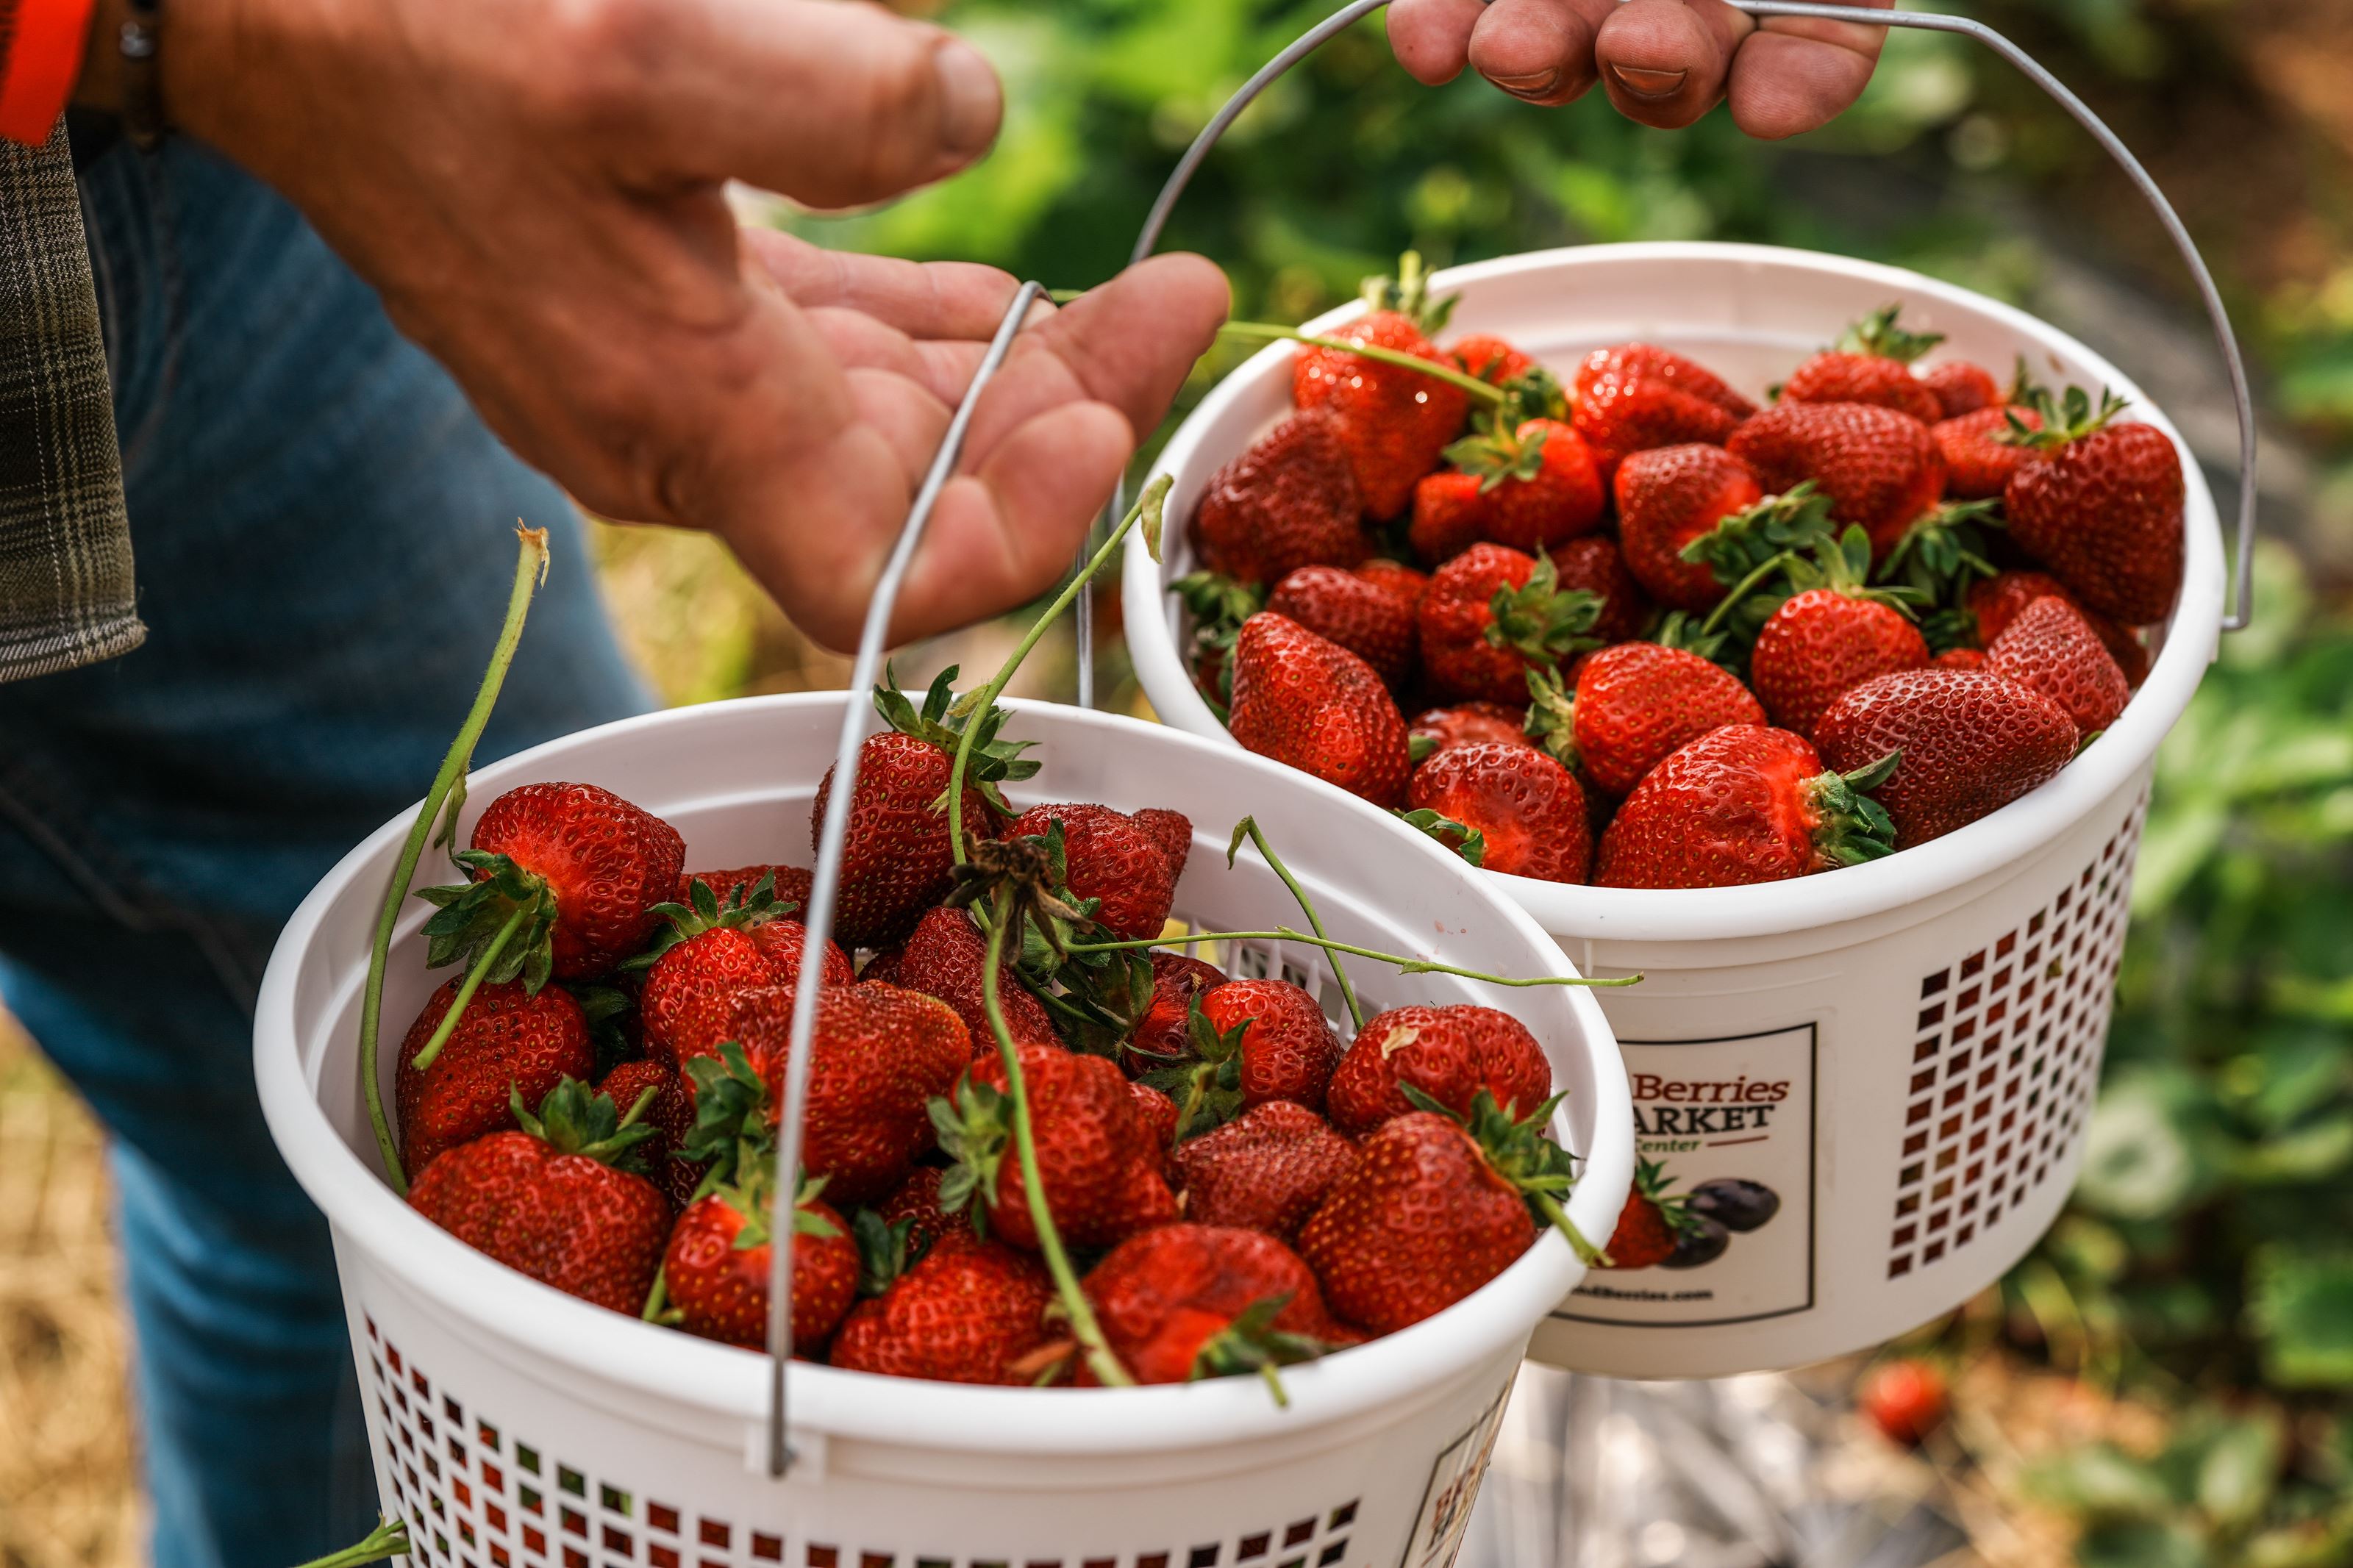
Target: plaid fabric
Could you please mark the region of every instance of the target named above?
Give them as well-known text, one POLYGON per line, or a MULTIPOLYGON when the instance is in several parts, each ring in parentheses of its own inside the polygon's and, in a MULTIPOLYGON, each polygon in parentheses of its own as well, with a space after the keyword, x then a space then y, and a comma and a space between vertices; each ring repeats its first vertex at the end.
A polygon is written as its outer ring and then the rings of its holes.
POLYGON ((62 119, 49 141, 39 149, 0 142, 0 682, 45 674, 113 657, 138 646, 145 635, 135 611, 132 554, 103 344, 69 149, 62 119))

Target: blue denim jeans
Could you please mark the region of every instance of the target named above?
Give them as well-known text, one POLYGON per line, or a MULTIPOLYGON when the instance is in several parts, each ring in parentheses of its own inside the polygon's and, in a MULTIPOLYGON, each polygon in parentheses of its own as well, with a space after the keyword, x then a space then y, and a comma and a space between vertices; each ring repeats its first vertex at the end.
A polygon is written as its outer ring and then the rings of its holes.
POLYGON ((551 530, 554 563, 478 759, 643 709, 649 701, 604 622, 578 528, 564 496, 496 443, 439 368, 393 331, 374 296, 284 202, 217 159, 184 143, 150 157, 116 146, 84 170, 82 192, 108 342, 147 644, 129 657, 78 672, 0 688, 0 994, 111 1130, 144 1460, 162 1568, 281 1568, 357 1539, 376 1508, 327 1230, 274 1152, 252 1087, 249 1008, 262 966, 283 920, 344 849, 421 795, 470 700, 509 592, 517 519, 551 530))

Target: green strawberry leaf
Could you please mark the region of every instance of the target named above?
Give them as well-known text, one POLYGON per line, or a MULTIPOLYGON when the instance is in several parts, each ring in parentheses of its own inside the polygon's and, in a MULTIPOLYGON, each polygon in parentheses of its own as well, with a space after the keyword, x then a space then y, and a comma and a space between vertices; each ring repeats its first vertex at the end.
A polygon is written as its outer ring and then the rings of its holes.
POLYGON ((1892 359, 1908 365, 1946 340, 1946 333, 1913 333, 1897 325, 1902 306, 1895 302, 1873 312, 1850 326, 1834 345, 1836 351, 1892 359))
POLYGON ((1392 815, 1452 850, 1472 867, 1483 867, 1486 847, 1482 831, 1428 808, 1394 809, 1392 815))

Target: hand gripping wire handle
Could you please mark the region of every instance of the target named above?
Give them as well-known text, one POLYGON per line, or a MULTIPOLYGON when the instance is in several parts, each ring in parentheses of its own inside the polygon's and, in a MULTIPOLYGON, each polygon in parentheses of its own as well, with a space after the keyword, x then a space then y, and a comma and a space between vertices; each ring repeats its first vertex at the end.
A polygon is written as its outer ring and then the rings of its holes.
MULTIPOLYGON (((2231 382, 2240 432, 2240 489, 2230 599, 2222 630, 2243 630, 2252 619, 2251 580, 2257 506, 2257 439, 2255 412, 2242 356, 2216 284, 2187 228, 2146 168, 2080 98, 2012 41, 1978 21, 1960 16, 1783 0, 1725 0, 1752 16, 1797 17, 1959 34, 1975 39, 2010 63, 2075 120, 2119 165, 2158 217, 2197 286, 2231 382)), ((1330 38, 1385 6, 1389 0, 1355 0, 1310 29, 1248 79, 1208 123, 1179 160, 1145 219, 1131 256, 1131 264, 1143 260, 1155 250, 1171 211, 1207 156, 1239 116, 1272 83, 1330 38)), ((1080 702, 1092 704, 1092 607, 1083 595, 1078 602, 1080 702)), ((1116 496, 1108 517, 1119 515, 1122 500, 1116 496)))
MULTIPOLYGON (((827 807, 818 836, 811 890, 804 915, 806 952, 815 956, 831 941, 849 810, 872 709, 864 698, 877 679, 895 603, 940 494, 955 470, 975 407, 1043 291, 1039 284, 1029 281, 1016 292, 946 431, 873 589, 853 662, 827 807)), ((791 1316, 795 1225, 811 1047, 824 966, 813 958, 802 964, 797 981, 786 1070, 771 1226, 770 1310, 767 1339, 771 1361, 765 1468, 772 1478, 786 1475, 795 1457, 787 1442, 787 1369, 793 1352, 791 1316)))

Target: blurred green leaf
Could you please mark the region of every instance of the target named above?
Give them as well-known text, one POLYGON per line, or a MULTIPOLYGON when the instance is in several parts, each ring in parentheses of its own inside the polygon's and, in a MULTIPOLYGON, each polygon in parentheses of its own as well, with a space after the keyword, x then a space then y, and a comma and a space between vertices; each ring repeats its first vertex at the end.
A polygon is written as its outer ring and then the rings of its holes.
POLYGON ((2229 1422, 2207 1448, 2197 1475, 2196 1500, 2200 1508, 2215 1522, 2229 1527, 2243 1526, 2256 1519, 2273 1496, 2283 1441, 2277 1423, 2263 1417, 2253 1416, 2229 1422))
POLYGON ((2217 1562, 2200 1537, 2178 1523, 2149 1521, 2099 1525, 2086 1531, 2076 1544, 2076 1562, 2083 1568, 2211 1568, 2217 1562))
POLYGON ((2249 1326, 2262 1342, 2266 1373, 2274 1382, 2288 1387, 2353 1387, 2353 1255, 2310 1256, 2276 1243, 2263 1249, 2255 1258, 2251 1273, 2249 1326))
POLYGON ((2033 1467, 2025 1482, 2031 1496, 2046 1505, 2091 1520, 2157 1520, 2167 1514, 2176 1502, 2154 1468, 2110 1444, 2095 1444, 2062 1452, 2033 1467))

